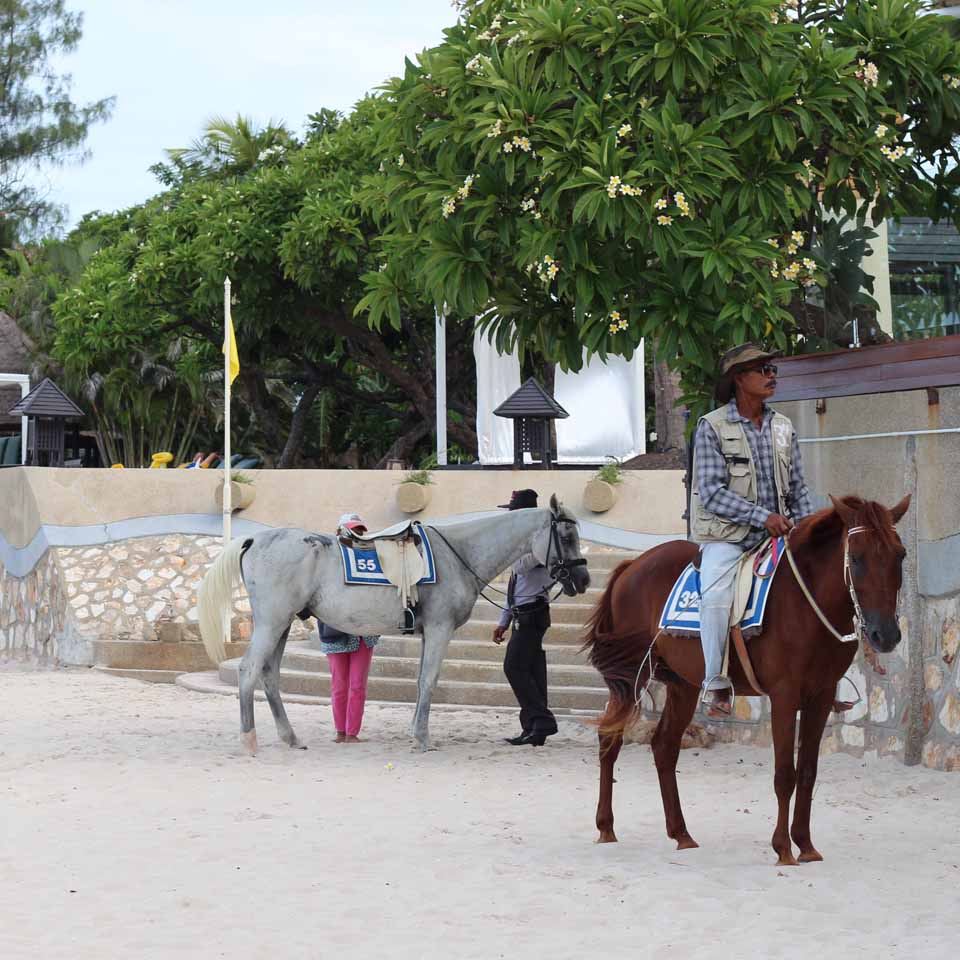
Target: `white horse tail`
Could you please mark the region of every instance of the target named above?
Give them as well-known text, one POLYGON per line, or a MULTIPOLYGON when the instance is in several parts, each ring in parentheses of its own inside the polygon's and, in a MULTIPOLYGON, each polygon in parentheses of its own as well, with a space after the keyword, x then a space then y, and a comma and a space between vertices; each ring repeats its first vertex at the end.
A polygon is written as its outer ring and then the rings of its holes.
POLYGON ((241 556, 248 538, 237 538, 232 541, 210 567, 202 580, 198 596, 199 626, 204 646, 208 656, 216 665, 227 659, 224 636, 230 622, 233 606, 233 591, 241 576, 241 556))

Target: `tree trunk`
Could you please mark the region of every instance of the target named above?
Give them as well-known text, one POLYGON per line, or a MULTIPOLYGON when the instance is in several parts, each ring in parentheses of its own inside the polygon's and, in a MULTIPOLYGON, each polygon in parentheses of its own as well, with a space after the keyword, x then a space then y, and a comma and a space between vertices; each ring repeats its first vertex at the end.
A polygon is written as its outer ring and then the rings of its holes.
POLYGON ((405 429, 401 436, 396 439, 377 465, 378 469, 384 469, 390 459, 401 460, 408 463, 418 443, 434 430, 434 424, 422 419, 410 428, 405 429))
POLYGON ((679 373, 671 372, 665 361, 654 360, 655 399, 655 419, 658 448, 660 452, 681 451, 685 448, 684 432, 685 426, 685 407, 676 405, 681 393, 679 373))
POLYGON ((277 469, 287 469, 292 467, 302 445, 305 434, 306 426, 310 411, 321 389, 321 384, 309 384, 301 396, 293 415, 290 429, 287 440, 277 465, 277 469))

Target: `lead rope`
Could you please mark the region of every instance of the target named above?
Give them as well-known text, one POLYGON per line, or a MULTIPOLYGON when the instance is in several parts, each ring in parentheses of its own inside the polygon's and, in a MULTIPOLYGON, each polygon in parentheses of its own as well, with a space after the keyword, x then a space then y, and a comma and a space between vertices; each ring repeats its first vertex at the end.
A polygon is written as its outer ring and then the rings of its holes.
MULTIPOLYGON (((863 614, 855 588, 850 567, 849 550, 849 537, 854 534, 866 532, 868 528, 861 526, 848 529, 844 543, 844 580, 849 592, 854 609, 853 632, 842 636, 827 619, 811 594, 799 571, 789 544, 789 536, 785 539, 786 554, 796 580, 809 604, 821 622, 839 642, 860 642, 862 633, 863 614)), ((846 680, 853 688, 856 695, 854 706, 862 701, 862 694, 854 681, 845 675, 841 680, 846 680)))
POLYGON ((862 526, 849 529, 844 543, 844 578, 855 610, 853 622, 854 631, 850 634, 842 635, 836 630, 823 613, 807 586, 798 568, 791 549, 788 536, 785 541, 786 554, 792 570, 804 596, 820 621, 836 639, 842 642, 858 641, 860 637, 863 619, 861 607, 855 590, 850 572, 849 551, 849 536, 857 533, 866 532, 867 528, 862 526))

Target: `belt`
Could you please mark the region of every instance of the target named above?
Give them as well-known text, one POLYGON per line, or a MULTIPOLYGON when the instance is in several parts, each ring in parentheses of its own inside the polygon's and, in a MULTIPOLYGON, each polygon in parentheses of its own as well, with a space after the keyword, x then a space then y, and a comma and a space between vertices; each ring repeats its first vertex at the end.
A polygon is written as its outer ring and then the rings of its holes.
POLYGON ((548 602, 544 599, 539 599, 528 603, 515 605, 512 609, 519 612, 527 612, 537 610, 549 606, 548 602))

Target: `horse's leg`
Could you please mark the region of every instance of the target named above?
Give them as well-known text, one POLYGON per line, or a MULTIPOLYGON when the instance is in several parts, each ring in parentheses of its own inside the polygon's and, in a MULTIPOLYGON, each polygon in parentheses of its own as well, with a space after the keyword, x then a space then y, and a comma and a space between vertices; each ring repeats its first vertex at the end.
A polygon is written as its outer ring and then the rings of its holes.
POLYGON ((618 842, 614 831, 614 819, 612 803, 615 764, 623 743, 622 733, 610 734, 598 733, 600 768, 600 789, 596 817, 596 825, 600 833, 597 843, 618 842))
POLYGON ((778 866, 797 865, 792 849, 788 828, 790 802, 796 783, 796 773, 794 761, 794 751, 797 705, 792 699, 788 703, 778 698, 771 698, 772 727, 775 762, 774 785, 778 803, 778 817, 771 843, 778 856, 778 866))
POLYGON ((683 735, 695 712, 699 693, 698 689, 686 683, 670 683, 667 687, 666 703, 651 744, 657 770, 665 816, 667 836, 677 841, 677 849, 695 848, 699 846, 688 833, 681 807, 676 777, 676 768, 683 735))
POLYGON ((800 720, 800 741, 797 768, 797 793, 791 830, 791 837, 800 850, 799 862, 821 861, 823 857, 813 845, 810 836, 810 817, 813 792, 816 780, 819 752, 823 731, 833 705, 833 689, 802 708, 800 720))
POLYGON ((418 685, 418 697, 412 725, 412 731, 417 745, 422 752, 430 749, 428 726, 431 701, 453 631, 451 624, 433 625, 425 625, 418 685))
POLYGON ((281 663, 285 647, 291 627, 287 627, 274 649, 264 662, 262 673, 264 691, 276 724, 278 735, 282 741, 294 748, 306 749, 306 745, 300 742, 294 732, 286 714, 284 705, 281 698, 279 680, 281 663))
POLYGON ((255 728, 254 707, 254 695, 257 683, 262 675, 264 664, 271 655, 279 637, 283 632, 283 628, 275 629, 269 623, 255 623, 252 636, 239 668, 239 696, 241 720, 241 741, 251 756, 255 754, 258 746, 255 728))

